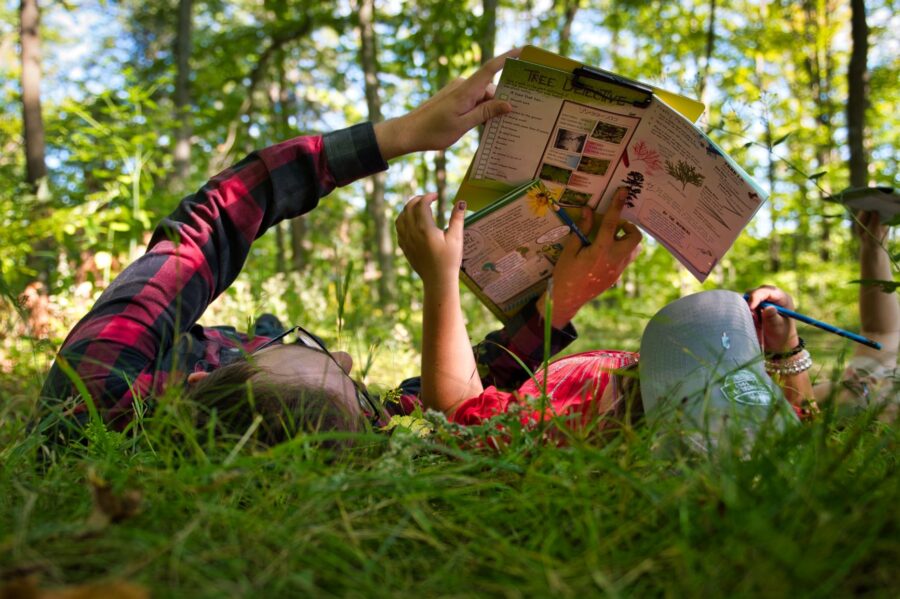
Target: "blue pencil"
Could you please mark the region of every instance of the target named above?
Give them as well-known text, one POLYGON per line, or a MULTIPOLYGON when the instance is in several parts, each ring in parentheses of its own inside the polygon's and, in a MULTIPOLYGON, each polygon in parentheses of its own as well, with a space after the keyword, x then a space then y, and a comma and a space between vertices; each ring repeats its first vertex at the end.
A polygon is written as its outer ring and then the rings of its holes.
POLYGON ((591 245, 590 241, 578 227, 565 210, 564 208, 554 204, 556 214, 557 214, 560 218, 580 240, 583 246, 586 247, 591 245))
POLYGON ((759 304, 760 307, 772 306, 783 316, 789 317, 852 340, 856 342, 873 348, 879 350, 883 349, 881 344, 865 337, 839 328, 804 315, 770 302, 764 301, 759 304))

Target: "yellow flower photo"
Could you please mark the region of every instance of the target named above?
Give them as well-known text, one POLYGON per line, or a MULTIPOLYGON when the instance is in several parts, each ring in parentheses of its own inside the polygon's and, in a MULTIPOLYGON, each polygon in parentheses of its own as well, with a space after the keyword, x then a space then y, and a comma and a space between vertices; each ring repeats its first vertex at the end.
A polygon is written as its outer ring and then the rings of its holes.
POLYGON ((538 184, 528 190, 527 195, 528 206, 535 215, 541 217, 545 216, 557 201, 557 193, 549 189, 542 184, 538 184))

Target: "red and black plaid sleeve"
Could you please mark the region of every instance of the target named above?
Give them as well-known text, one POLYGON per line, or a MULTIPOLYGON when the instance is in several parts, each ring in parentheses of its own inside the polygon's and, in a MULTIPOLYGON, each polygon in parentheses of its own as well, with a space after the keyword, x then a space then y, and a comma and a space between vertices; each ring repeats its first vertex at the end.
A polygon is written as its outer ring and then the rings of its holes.
POLYGON ((244 265, 252 243, 274 224, 310 211, 337 185, 345 185, 361 177, 388 168, 380 154, 371 124, 363 124, 323 136, 301 137, 255 152, 212 179, 195 194, 184 198, 173 213, 157 226, 146 253, 120 274, 68 336, 41 392, 45 399, 55 401, 78 395, 74 383, 58 362, 64 361, 80 380, 107 421, 128 420, 134 400, 160 392, 169 374, 164 370, 162 358, 171 348, 177 338, 197 322, 209 304, 233 282, 244 265))
MULTIPOLYGON (((540 365, 544 359, 545 322, 536 308, 535 301, 521 310, 501 329, 488 334, 484 340, 474 347, 475 354, 482 382, 485 387, 493 385, 500 389, 509 390, 518 388, 540 365)), ((569 345, 577 338, 577 333, 570 322, 564 329, 551 329, 549 353, 548 357, 552 357, 569 345)))

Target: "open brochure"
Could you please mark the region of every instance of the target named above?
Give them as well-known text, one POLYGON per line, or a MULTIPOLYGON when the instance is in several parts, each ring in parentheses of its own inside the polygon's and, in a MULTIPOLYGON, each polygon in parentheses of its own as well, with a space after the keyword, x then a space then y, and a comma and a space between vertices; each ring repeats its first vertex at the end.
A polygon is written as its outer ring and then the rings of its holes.
MULTIPOLYGON (((489 122, 458 197, 478 207, 505 197, 511 188, 539 178, 561 205, 571 208, 574 218, 582 205, 604 212, 619 186, 629 187, 629 198, 622 217, 633 222, 661 243, 699 280, 704 281, 766 199, 766 195, 747 174, 696 126, 665 102, 651 88, 607 78, 581 78, 570 72, 522 60, 507 59, 495 96, 511 103, 513 112, 489 122)), ((497 278, 516 280, 535 274, 518 272, 520 262, 511 255, 493 257, 497 278)), ((503 235, 530 239, 531 230, 517 232, 518 222, 502 228, 503 235)))
POLYGON ((536 179, 514 189, 486 208, 467 217, 464 229, 464 244, 461 277, 464 282, 499 319, 506 321, 530 301, 540 295, 546 287, 554 266, 563 248, 564 239, 571 231, 555 210, 554 195, 541 181, 536 179))

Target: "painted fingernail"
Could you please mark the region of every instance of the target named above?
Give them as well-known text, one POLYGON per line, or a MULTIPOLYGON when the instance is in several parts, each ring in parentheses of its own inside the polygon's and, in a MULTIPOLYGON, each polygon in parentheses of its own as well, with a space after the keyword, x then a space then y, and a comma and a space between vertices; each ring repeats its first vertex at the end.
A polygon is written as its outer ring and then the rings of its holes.
POLYGON ((466 202, 464 201, 459 201, 457 204, 457 209, 460 211, 465 211, 466 207, 466 202))

